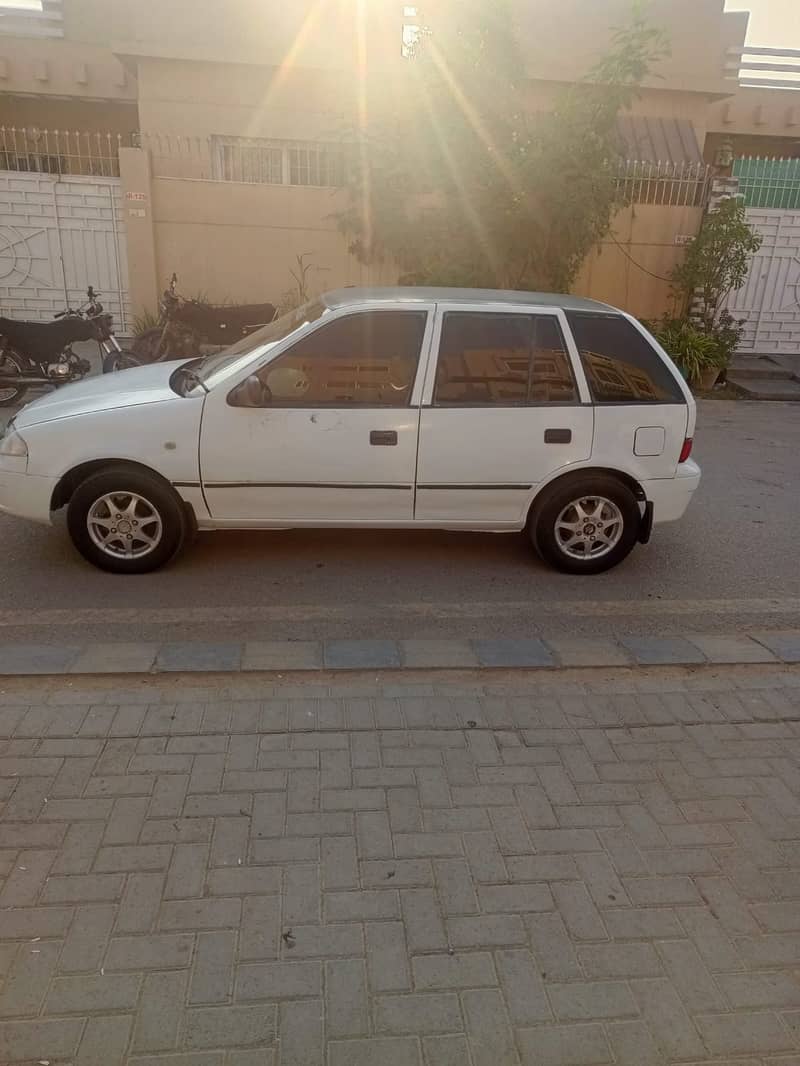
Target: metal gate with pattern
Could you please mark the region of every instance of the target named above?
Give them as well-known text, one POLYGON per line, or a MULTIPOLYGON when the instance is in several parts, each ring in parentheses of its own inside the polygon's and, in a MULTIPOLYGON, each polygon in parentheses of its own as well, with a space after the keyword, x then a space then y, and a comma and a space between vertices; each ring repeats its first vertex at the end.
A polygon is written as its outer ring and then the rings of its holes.
POLYGON ((117 332, 126 333, 130 327, 125 230, 120 179, 0 171, 0 314, 13 318, 46 321, 67 306, 76 307, 85 301, 88 284, 99 292, 105 309, 113 314, 117 332))
POLYGON ((728 298, 727 305, 734 318, 746 320, 739 350, 757 353, 800 353, 800 210, 746 208, 747 221, 763 238, 762 246, 753 259, 744 286, 728 298))

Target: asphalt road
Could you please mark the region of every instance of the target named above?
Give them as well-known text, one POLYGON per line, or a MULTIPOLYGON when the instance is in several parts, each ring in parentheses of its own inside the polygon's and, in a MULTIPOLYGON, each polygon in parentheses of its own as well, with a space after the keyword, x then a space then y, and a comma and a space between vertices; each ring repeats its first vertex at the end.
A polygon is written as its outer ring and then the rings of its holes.
POLYGON ((605 575, 584 579, 553 573, 540 562, 521 535, 334 531, 204 534, 172 567, 154 575, 124 578, 103 574, 83 562, 72 550, 61 517, 53 530, 0 517, 0 641, 62 642, 96 640, 198 639, 207 640, 484 636, 593 635, 798 627, 800 617, 800 405, 712 401, 701 403, 694 454, 704 469, 704 481, 683 522, 657 528, 649 546, 637 548, 622 566, 605 575))

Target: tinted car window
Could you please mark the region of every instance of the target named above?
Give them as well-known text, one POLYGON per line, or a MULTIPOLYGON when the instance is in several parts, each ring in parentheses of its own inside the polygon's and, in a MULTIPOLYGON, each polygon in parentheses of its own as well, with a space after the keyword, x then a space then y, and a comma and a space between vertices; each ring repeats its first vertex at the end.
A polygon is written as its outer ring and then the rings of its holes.
POLYGON ((645 338, 630 322, 618 315, 567 312, 567 317, 584 366, 592 396, 596 401, 606 403, 685 403, 685 398, 678 383, 662 359, 645 338))
POLYGON ((519 406, 548 403, 571 403, 577 401, 577 392, 558 319, 553 316, 471 312, 448 312, 444 316, 437 367, 434 402, 438 406, 519 406))
POLYGON ((427 316, 425 311, 376 311, 356 313, 339 318, 315 331, 261 370, 259 375, 272 394, 271 406, 307 407, 366 406, 402 407, 408 405, 415 380, 427 316))

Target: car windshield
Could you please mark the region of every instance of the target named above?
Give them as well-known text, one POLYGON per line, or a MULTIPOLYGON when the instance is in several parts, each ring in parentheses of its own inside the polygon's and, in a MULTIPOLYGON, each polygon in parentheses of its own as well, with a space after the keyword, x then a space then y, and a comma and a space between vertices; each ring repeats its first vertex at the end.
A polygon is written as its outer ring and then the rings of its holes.
POLYGON ((209 388, 238 368, 245 366, 247 362, 302 327, 317 320, 330 309, 320 300, 314 300, 286 313, 260 329, 241 339, 237 343, 206 359, 196 372, 198 378, 209 388))

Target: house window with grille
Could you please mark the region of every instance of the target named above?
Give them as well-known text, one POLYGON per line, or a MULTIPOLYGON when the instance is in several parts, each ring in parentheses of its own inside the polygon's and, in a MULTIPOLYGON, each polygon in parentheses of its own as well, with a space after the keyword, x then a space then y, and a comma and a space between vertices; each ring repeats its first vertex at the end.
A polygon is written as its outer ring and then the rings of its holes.
POLYGON ((261 184, 327 187, 340 185, 342 178, 342 151, 338 146, 311 142, 304 143, 272 141, 230 137, 215 137, 215 176, 217 180, 261 184))
POLYGON ((281 184, 283 180, 282 175, 282 151, 278 148, 242 142, 226 141, 218 145, 219 180, 250 183, 273 184, 281 184))
POLYGON ((312 144, 288 147, 289 177, 289 184, 308 186, 336 186, 341 184, 341 153, 336 147, 312 144))

